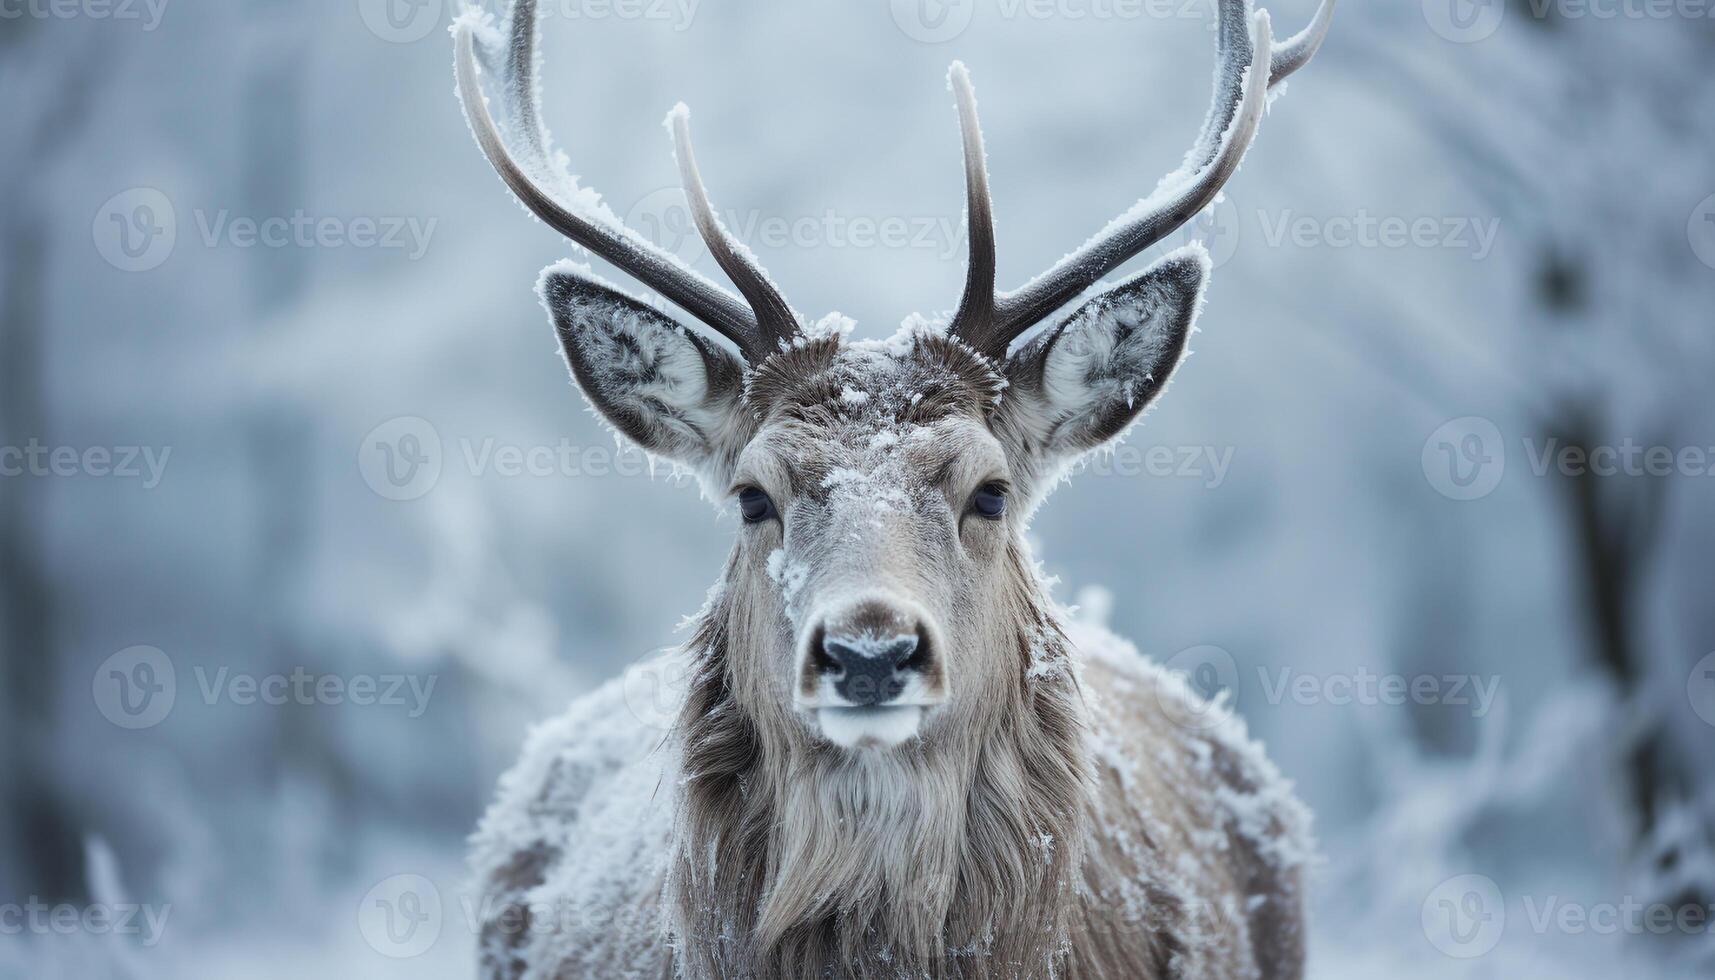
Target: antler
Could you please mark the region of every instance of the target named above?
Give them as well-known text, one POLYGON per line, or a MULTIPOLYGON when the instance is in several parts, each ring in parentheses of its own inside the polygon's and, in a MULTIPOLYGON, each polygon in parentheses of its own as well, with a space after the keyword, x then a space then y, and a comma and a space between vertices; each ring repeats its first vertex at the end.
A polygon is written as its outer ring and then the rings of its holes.
POLYGON ((502 105, 519 146, 516 156, 505 143, 479 82, 475 38, 479 25, 475 13, 467 13, 455 26, 457 82, 466 117, 485 156, 521 203, 553 229, 655 290, 736 344, 751 364, 763 360, 799 329, 797 317, 746 248, 729 237, 716 219, 692 158, 683 105, 673 112, 681 170, 697 227, 718 263, 739 288, 748 305, 631 230, 601 204, 594 193, 577 187, 564 173, 562 162, 551 153, 551 137, 538 118, 535 39, 537 20, 537 0, 513 0, 502 80, 502 105), (553 182, 571 185, 561 189, 584 207, 569 206, 543 185, 553 182))
POLYGON ((1266 91, 1309 62, 1327 35, 1336 0, 1324 0, 1310 26, 1276 49, 1266 10, 1254 15, 1255 38, 1253 43, 1250 0, 1219 0, 1218 72, 1213 103, 1182 170, 1164 179, 1155 191, 1053 267, 1015 292, 997 294, 992 204, 974 94, 965 66, 955 63, 949 76, 959 109, 965 156, 970 253, 965 292, 951 329, 953 334, 990 356, 1003 357, 1014 339, 1139 253, 1162 240, 1212 204, 1250 146, 1266 106, 1266 91))

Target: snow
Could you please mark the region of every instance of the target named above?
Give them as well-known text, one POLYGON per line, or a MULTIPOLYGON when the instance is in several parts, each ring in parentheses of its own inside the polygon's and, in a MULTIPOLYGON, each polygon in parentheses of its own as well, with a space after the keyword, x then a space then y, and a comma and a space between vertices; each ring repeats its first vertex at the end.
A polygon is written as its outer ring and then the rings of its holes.
MULTIPOLYGON (((408 870, 459 896, 465 838, 532 721, 553 717, 663 643, 718 575, 735 527, 644 466, 635 475, 503 480, 465 469, 463 440, 614 452, 611 436, 577 405, 529 280, 573 248, 505 203, 448 96, 446 41, 380 42, 347 6, 348 29, 328 30, 319 5, 241 2, 174 16, 147 38, 89 19, 22 33, 0 64, 20 117, 0 157, 14 191, 0 208, 0 228, 46 214, 29 291, 0 268, 0 297, 40 297, 38 343, 42 422, 0 413, 6 446, 34 434, 70 445, 173 445, 166 481, 148 494, 102 479, 7 482, 4 496, 50 589, 52 642, 26 651, 32 681, 52 681, 42 759, 80 840, 105 841, 94 891, 174 907, 163 943, 134 953, 135 976, 468 978, 476 939, 457 914, 430 953, 395 962, 363 942, 353 912, 375 882, 408 870), (414 722, 379 712, 245 710, 187 699, 194 666, 278 672, 307 662, 331 674, 443 671, 430 712, 414 722), (197 210, 289 215, 296 206, 331 215, 438 215, 442 227, 419 261, 380 250, 207 248, 194 233, 197 210), (165 648, 179 666, 180 704, 159 728, 126 733, 89 710, 89 683, 104 657, 141 641, 165 648), (117 274, 91 246, 91 212, 118 189, 157 186, 178 206, 179 240, 169 262, 146 274, 117 274), (354 473, 353 458, 372 426, 408 414, 431 421, 444 446, 445 475, 421 501, 381 500, 354 473), (71 77, 97 86, 83 110, 61 106, 71 77), (288 82, 299 119, 255 93, 288 82), (61 149, 36 155, 43 130, 61 149)), ((1670 423, 1672 443, 1710 446, 1713 276, 1686 242, 1690 211, 1712 191, 1707 33, 1679 19, 1535 20, 1514 4, 1492 39, 1459 45, 1434 35, 1421 4, 1343 4, 1331 42, 1281 104, 1222 204, 1238 240, 1216 269, 1197 359, 1129 447, 1218 445, 1235 451, 1225 484, 1138 476, 1098 459, 1033 517, 1039 555, 1071 587, 1105 583, 1110 625, 1162 658, 1199 643, 1230 649, 1240 671, 1232 707, 1313 809, 1328 862, 1311 873, 1312 977, 1675 977, 1709 973, 1709 939, 1533 929, 1525 899, 1598 906, 1710 879, 1708 851, 1692 846, 1658 882, 1632 877, 1629 792, 1615 776, 1630 733, 1656 731, 1707 761, 1712 728, 1688 709, 1687 674, 1710 649, 1711 499, 1698 480, 1670 481, 1661 538, 1637 568, 1649 585, 1636 613, 1647 676, 1628 694, 1602 682, 1557 489, 1512 454, 1505 481, 1483 502, 1450 503, 1425 483, 1417 452, 1438 424, 1475 413, 1493 420, 1515 450, 1566 379, 1606 400, 1599 422, 1622 436, 1670 423), (1506 706, 1479 720, 1458 709, 1274 705, 1255 681, 1260 669, 1339 677, 1358 668, 1499 677, 1506 706), (1502 220, 1491 256, 1268 241, 1265 223, 1337 219, 1363 207, 1397 216, 1476 214, 1502 220), (1425 938, 1423 902, 1441 882, 1472 872, 1493 878, 1508 901, 1506 935, 1487 954, 1455 959, 1425 938), (1549 254, 1560 254, 1583 305, 1570 315, 1543 312, 1549 254)), ((1002 278, 1024 279, 1178 161, 1203 114, 1211 46, 1207 20, 979 20, 954 44, 918 45, 859 5, 704 6, 683 33, 642 21, 547 18, 544 117, 570 149, 580 209, 619 215, 677 180, 654 126, 665 106, 694 93, 724 199, 786 218, 821 213, 957 217, 962 198, 955 127, 938 85, 953 53, 978 71, 996 183, 1002 278), (734 37, 773 55, 733 59, 734 37)), ((847 312, 825 323, 863 343, 940 328, 964 281, 962 253, 756 246, 804 308, 847 312)), ((0 977, 111 976, 119 946, 31 936, 0 941, 0 977)), ((1644 847, 1708 836, 1708 765, 1644 847)), ((0 893, 23 894, 24 862, 0 854, 0 893)), ((1313 0, 1278 1, 1281 27, 1308 21, 1313 0)), ((485 53, 484 84, 497 111, 497 61, 485 53)))

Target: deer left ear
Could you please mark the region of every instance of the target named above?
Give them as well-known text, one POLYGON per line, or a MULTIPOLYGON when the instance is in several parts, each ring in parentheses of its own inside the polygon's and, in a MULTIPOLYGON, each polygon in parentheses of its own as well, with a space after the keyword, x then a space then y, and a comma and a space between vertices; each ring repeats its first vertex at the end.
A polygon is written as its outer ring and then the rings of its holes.
POLYGON ((1195 245, 1173 252, 1144 271, 1093 298, 1066 319, 1007 358, 1005 369, 1008 385, 1000 408, 1010 442, 1034 464, 1031 468, 1047 471, 1120 437, 1161 394, 1184 355, 1201 304, 1210 267, 1205 249, 1195 245))
POLYGON ((647 452, 675 461, 720 484, 744 443, 743 366, 734 355, 652 307, 602 283, 582 270, 564 264, 545 271, 537 289, 552 316, 571 372, 593 408, 620 433, 647 452))

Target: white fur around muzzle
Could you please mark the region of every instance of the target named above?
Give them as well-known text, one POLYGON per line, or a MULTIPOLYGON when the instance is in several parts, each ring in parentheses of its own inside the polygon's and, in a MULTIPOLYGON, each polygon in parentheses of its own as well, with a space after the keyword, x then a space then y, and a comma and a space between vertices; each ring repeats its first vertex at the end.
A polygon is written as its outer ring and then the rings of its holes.
POLYGON ((867 707, 823 707, 815 710, 815 715, 823 735, 831 742, 844 748, 872 747, 893 748, 916 736, 920 726, 924 709, 917 705, 890 705, 867 707))

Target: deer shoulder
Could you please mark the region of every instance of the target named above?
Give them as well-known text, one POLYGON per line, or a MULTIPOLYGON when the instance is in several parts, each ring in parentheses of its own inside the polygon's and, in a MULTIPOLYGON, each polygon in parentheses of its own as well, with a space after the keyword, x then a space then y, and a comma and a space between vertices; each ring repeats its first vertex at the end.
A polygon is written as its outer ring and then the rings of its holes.
POLYGON ((626 706, 620 679, 576 700, 564 714, 534 729, 519 760, 501 781, 497 796, 472 840, 471 862, 475 886, 469 907, 479 929, 480 975, 488 980, 514 980, 541 975, 582 977, 657 978, 670 975, 659 915, 659 900, 670 828, 670 787, 662 786, 661 731, 644 723, 626 706), (551 963, 558 972, 543 974, 530 970, 551 963))
MULTIPOLYGON (((1089 740, 1096 778, 1085 894, 1085 929, 1122 936, 1149 935, 1152 941, 1108 952, 1125 966, 1142 968, 1141 976, 1294 977, 1301 976, 1304 872, 1316 860, 1310 813, 1228 706, 1204 699, 1178 674, 1138 654, 1131 644, 1100 627, 1076 623, 1067 630, 1083 665, 1081 683, 1090 704, 1089 740)), ((1126 975, 1091 963, 1087 976, 1126 975)), ((1082 942, 1074 949, 1102 952, 1101 942, 1082 942)))

